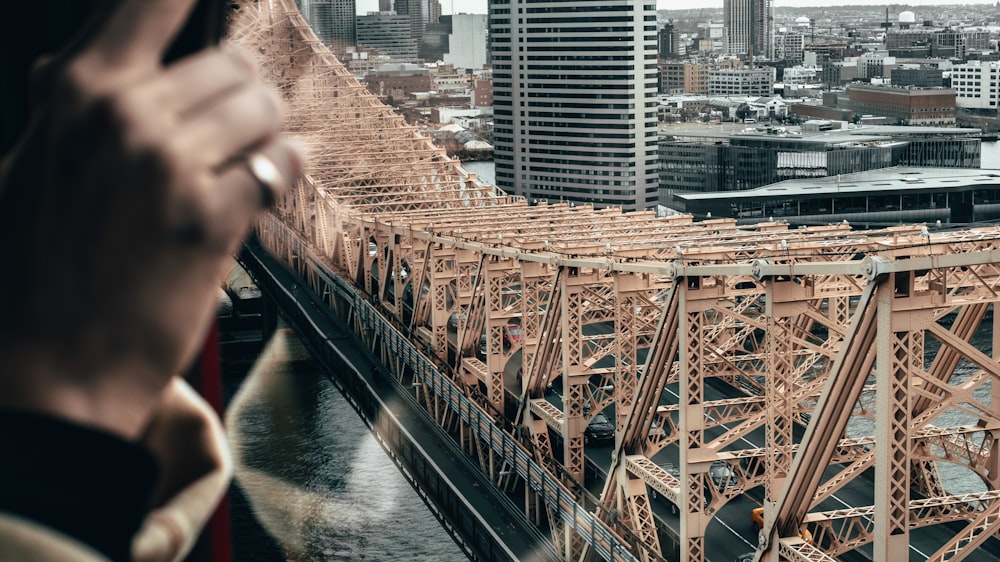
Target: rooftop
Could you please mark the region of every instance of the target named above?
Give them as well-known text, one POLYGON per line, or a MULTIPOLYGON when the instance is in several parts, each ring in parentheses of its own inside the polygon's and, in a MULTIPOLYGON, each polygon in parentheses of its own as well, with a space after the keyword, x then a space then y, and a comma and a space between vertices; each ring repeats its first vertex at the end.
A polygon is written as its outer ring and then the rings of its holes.
POLYGON ((689 201, 705 201, 737 198, 744 199, 783 197, 796 197, 835 194, 854 194, 861 195, 873 192, 942 190, 982 186, 1000 187, 1000 170, 985 169, 938 168, 924 167, 892 167, 830 177, 788 180, 749 190, 737 192, 687 193, 676 193, 674 197, 689 201))
POLYGON ((879 141, 899 140, 899 137, 916 136, 924 137, 941 135, 945 136, 980 135, 980 129, 948 127, 887 126, 870 125, 866 126, 826 131, 802 131, 796 127, 771 127, 769 132, 768 126, 748 127, 738 131, 700 128, 682 129, 665 128, 660 131, 667 136, 713 139, 734 139, 757 138, 777 139, 802 143, 830 144, 874 142, 879 141))

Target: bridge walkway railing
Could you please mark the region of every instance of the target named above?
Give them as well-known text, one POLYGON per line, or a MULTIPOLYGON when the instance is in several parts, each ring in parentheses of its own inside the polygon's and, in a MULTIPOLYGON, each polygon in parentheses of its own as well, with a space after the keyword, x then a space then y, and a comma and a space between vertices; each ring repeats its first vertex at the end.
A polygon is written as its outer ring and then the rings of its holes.
MULTIPOLYGON (((303 277, 311 276, 330 286, 324 288, 324 292, 334 293, 349 301, 361 331, 373 334, 410 369, 414 378, 456 414, 474 436, 487 445, 497 456, 497 461, 507 464, 560 518, 570 530, 584 540, 594 552, 604 560, 628 562, 638 562, 627 543, 623 541, 595 516, 578 503, 576 496, 532 458, 531 454, 516 438, 499 426, 494 418, 466 396, 419 348, 417 343, 411 341, 388 320, 379 313, 366 298, 331 268, 325 262, 304 239, 271 214, 262 219, 268 236, 261 237, 262 244, 276 256, 296 256, 291 265, 303 277)), ((496 494, 504 494, 498 488, 496 494)))

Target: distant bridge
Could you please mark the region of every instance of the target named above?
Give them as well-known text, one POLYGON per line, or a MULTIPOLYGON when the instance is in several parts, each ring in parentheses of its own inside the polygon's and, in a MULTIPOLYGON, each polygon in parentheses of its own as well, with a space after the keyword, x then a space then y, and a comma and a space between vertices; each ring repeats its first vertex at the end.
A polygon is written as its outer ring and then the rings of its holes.
POLYGON ((561 204, 535 206, 480 183, 361 86, 314 36, 290 0, 248 3, 235 39, 258 53, 289 108, 289 130, 308 146, 308 175, 257 226, 258 237, 272 253, 294 268, 336 313, 351 320, 359 335, 496 485, 496 492, 521 503, 525 517, 546 531, 564 559, 722 560, 757 546, 749 512, 758 500, 764 506, 758 558, 774 560, 932 560, 993 559, 991 542, 1000 528, 997 440, 1000 363, 970 342, 975 335, 1000 353, 994 303, 1000 300, 1000 228, 932 232, 919 225, 858 232, 843 224, 793 230, 778 222, 738 228, 733 220, 702 221, 561 204), (950 493, 939 469, 946 463, 960 467, 976 484, 973 493, 950 493), (616 427, 613 445, 588 442, 588 424, 603 412, 616 427), (328 271, 352 283, 353 299, 334 292, 328 271), (409 337, 405 354, 395 342, 398 333, 409 337))

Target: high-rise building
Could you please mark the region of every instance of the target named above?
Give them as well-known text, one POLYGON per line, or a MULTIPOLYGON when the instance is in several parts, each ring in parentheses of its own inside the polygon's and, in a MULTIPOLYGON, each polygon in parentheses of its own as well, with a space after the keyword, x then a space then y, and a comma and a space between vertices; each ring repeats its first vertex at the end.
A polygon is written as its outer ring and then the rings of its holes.
POLYGON ((395 62, 413 62, 418 60, 418 41, 409 35, 410 23, 409 16, 401 15, 391 12, 371 12, 366 15, 357 18, 358 46, 376 49, 380 55, 388 56, 395 62))
POLYGON ((675 29, 672 21, 665 23, 659 33, 658 44, 658 51, 661 59, 669 59, 676 58, 684 54, 679 47, 679 34, 675 32, 675 29))
POLYGON ((420 43, 424 31, 428 24, 438 23, 441 15, 441 8, 439 0, 395 0, 395 10, 397 14, 409 16, 410 21, 411 36, 416 39, 420 43))
POLYGON ((724 0, 724 23, 726 34, 728 52, 734 54, 743 54, 769 58, 773 57, 773 37, 774 33, 772 0, 724 0))
POLYGON ((441 16, 439 23, 431 23, 426 26, 422 35, 419 48, 420 58, 429 63, 433 63, 439 61, 443 61, 445 56, 449 50, 449 37, 452 32, 452 15, 441 16))
POLYGON ((487 17, 483 14, 458 14, 450 16, 451 22, 451 32, 448 38, 448 52, 444 57, 444 62, 451 64, 457 68, 468 69, 481 69, 487 62, 487 17))
POLYGON ((656 4, 651 0, 576 0, 572 2, 539 4, 530 0, 490 0, 489 29, 494 81, 494 137, 497 186, 510 193, 535 200, 584 202, 599 207, 620 207, 626 210, 649 209, 657 204, 657 49, 656 4))
POLYGON ((356 45, 356 0, 297 0, 298 6, 319 39, 330 46, 335 54, 346 52, 347 48, 356 45))

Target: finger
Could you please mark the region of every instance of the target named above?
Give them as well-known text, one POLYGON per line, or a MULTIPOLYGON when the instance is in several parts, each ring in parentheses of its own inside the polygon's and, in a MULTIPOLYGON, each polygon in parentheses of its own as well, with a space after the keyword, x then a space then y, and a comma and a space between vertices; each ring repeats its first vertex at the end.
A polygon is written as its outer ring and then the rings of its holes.
POLYGON ((159 65, 163 55, 172 40, 179 32, 197 0, 123 0, 113 12, 105 25, 94 36, 81 55, 111 69, 133 65, 151 68, 159 65))
POLYGON ((248 232, 252 220, 258 211, 285 192, 301 173, 302 159, 296 146, 284 139, 276 139, 255 149, 251 157, 259 156, 265 159, 272 171, 269 177, 254 173, 247 158, 234 159, 219 172, 209 172, 202 180, 186 183, 193 191, 180 193, 168 207, 166 218, 178 242, 204 252, 227 255, 235 251, 248 232))
POLYGON ((196 114, 214 101, 254 81, 256 74, 255 63, 242 51, 211 48, 181 60, 153 78, 136 87, 135 95, 148 101, 148 106, 177 115, 182 121, 196 114))
POLYGON ((189 154, 211 168, 216 169, 226 164, 236 155, 246 152, 248 148, 265 142, 280 130, 282 120, 279 100, 271 90, 258 83, 234 92, 199 112, 188 116, 187 121, 180 124, 172 141, 181 153, 189 154))
POLYGON ((215 211, 214 217, 219 225, 237 237, 241 237, 252 219, 261 208, 269 204, 286 192, 302 173, 302 156, 297 146, 285 139, 278 139, 255 151, 254 154, 262 156, 274 165, 276 176, 266 182, 255 176, 247 161, 235 163, 225 169, 219 176, 218 182, 210 196, 210 201, 215 211))

